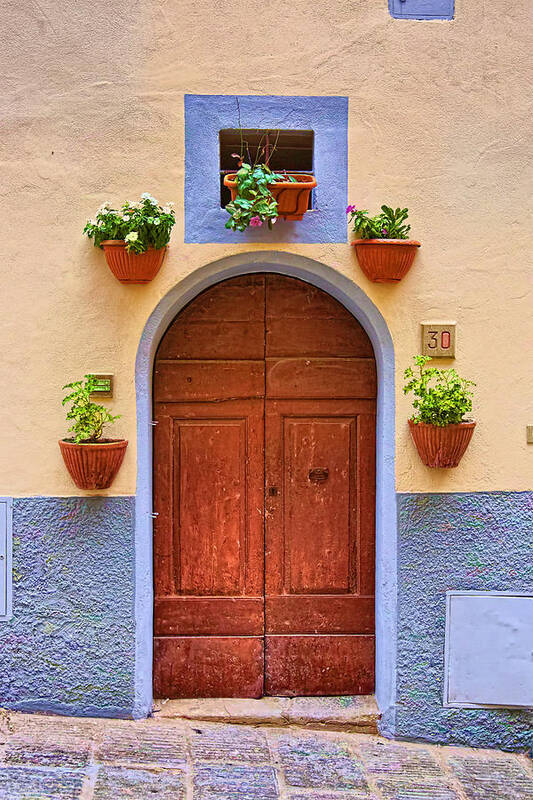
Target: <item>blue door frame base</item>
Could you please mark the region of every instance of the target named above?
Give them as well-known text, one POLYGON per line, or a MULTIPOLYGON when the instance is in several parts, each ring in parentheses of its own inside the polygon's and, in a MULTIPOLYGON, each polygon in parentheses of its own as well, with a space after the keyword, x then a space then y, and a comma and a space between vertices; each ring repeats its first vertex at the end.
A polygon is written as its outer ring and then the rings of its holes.
POLYGON ((138 463, 135 514, 135 613, 136 619, 135 696, 133 718, 142 718, 150 713, 152 705, 153 566, 152 543, 152 370, 157 347, 170 322, 182 308, 201 292, 214 284, 239 275, 260 272, 273 272, 301 279, 329 293, 344 305, 360 322, 371 339, 374 348, 378 373, 376 522, 376 697, 381 714, 381 732, 392 737, 395 729, 397 607, 397 520, 394 463, 395 434, 394 357, 392 338, 382 315, 363 291, 355 284, 332 268, 312 259, 290 253, 273 251, 256 251, 227 257, 200 268, 177 285, 161 300, 146 323, 137 353, 135 374, 137 409, 137 453, 138 463))

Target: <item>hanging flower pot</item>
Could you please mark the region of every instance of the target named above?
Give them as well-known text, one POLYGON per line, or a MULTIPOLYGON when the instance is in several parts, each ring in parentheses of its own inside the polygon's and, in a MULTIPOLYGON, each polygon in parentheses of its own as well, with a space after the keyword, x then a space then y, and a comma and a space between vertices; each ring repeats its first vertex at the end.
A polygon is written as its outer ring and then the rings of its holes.
POLYGON ((467 448, 473 434, 476 423, 472 421, 466 421, 455 424, 451 424, 444 426, 438 426, 414 421, 410 418, 409 425, 412 438, 422 461, 426 466, 434 468, 450 468, 457 467, 467 448))
POLYGON ((408 208, 395 210, 383 204, 382 213, 370 218, 366 210, 358 210, 354 205, 349 205, 346 210, 354 225, 353 231, 360 237, 353 242, 361 269, 372 282, 398 282, 405 276, 411 267, 420 242, 407 238, 411 225, 405 224, 408 214, 408 208))
POLYGON ((127 440, 121 440, 103 439, 94 443, 83 443, 77 444, 72 440, 64 439, 59 441, 59 446, 66 466, 73 480, 77 487, 84 490, 105 489, 110 487, 123 461, 128 442, 127 440))
POLYGON ((88 220, 83 232, 94 241, 94 245, 104 250, 107 263, 116 278, 123 284, 144 284, 150 282, 157 274, 164 259, 175 217, 171 202, 161 207, 149 193, 144 193, 138 203, 125 202, 119 210, 111 209, 107 203, 98 208, 95 220, 88 220))
POLYGON ((476 422, 463 419, 464 414, 472 410, 472 393, 469 388, 476 385, 471 381, 462 379, 454 369, 445 370, 426 366, 432 359, 426 356, 414 356, 414 361, 417 368, 408 367, 403 374, 407 382, 403 389, 405 394, 413 391, 414 397, 413 405, 418 415, 408 420, 411 436, 423 463, 430 468, 450 468, 457 467, 467 448, 472 437, 476 422))
POLYGON ((104 426, 118 419, 118 415, 112 415, 106 407, 92 402, 91 396, 98 387, 94 375, 84 375, 84 380, 76 381, 63 387, 69 390, 69 394, 63 399, 62 404, 72 403, 71 407, 67 414, 67 420, 74 420, 73 424, 69 430, 73 432, 73 438, 59 440, 59 446, 65 464, 76 486, 83 490, 106 489, 110 487, 123 461, 128 441, 123 439, 101 439, 104 426))
POLYGON ((116 278, 123 284, 144 284, 150 282, 157 274, 162 264, 167 250, 166 246, 159 249, 149 248, 144 253, 136 253, 127 249, 127 242, 123 240, 102 240, 101 245, 104 251, 107 263, 116 278))
MULTIPOLYGON (((278 205, 276 216, 282 217, 287 220, 302 220, 305 213, 308 209, 310 192, 317 186, 316 178, 312 175, 306 175, 294 173, 275 175, 276 179, 268 184, 268 190, 278 205)), ((234 204, 239 192, 238 177, 236 173, 225 175, 224 184, 230 189, 232 202, 234 204)))
POLYGON ((407 273, 411 267, 418 247, 420 247, 420 243, 413 240, 387 239, 358 239, 351 243, 355 248, 358 260, 362 270, 371 281, 383 283, 388 282, 394 283, 400 281, 407 273))

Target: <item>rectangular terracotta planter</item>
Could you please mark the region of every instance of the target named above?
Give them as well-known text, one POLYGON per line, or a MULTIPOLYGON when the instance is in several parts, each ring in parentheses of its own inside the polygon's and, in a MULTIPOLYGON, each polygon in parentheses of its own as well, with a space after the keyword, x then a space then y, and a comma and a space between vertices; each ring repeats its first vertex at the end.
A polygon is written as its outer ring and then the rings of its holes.
MULTIPOLYGON (((294 182, 289 180, 285 181, 278 181, 269 185, 269 190, 278 204, 278 215, 287 220, 301 220, 308 209, 310 192, 317 186, 316 178, 312 175, 297 174, 287 173, 290 177, 294 178, 294 182)), ((236 199, 237 191, 236 173, 224 176, 224 185, 230 189, 232 201, 236 199)))

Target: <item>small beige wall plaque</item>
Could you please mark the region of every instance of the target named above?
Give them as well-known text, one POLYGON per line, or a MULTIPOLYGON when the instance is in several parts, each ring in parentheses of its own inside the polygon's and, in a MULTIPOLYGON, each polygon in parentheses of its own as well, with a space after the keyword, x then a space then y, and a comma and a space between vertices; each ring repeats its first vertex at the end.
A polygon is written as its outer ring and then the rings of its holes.
POLYGON ((421 323, 422 339, 422 354, 434 357, 455 358, 456 330, 456 322, 451 322, 447 323, 421 323))

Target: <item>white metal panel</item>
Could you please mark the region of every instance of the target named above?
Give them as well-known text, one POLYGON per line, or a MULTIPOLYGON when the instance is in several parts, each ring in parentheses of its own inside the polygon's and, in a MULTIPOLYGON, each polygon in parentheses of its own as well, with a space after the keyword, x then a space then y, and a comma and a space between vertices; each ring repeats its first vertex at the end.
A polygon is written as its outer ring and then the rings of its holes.
POLYGON ((0 498, 0 621, 5 621, 11 617, 11 600, 12 578, 11 554, 12 548, 12 526, 11 522, 12 508, 12 503, 11 498, 0 498))
POLYGON ((533 596, 508 592, 447 592, 444 706, 474 706, 533 707, 533 596))

